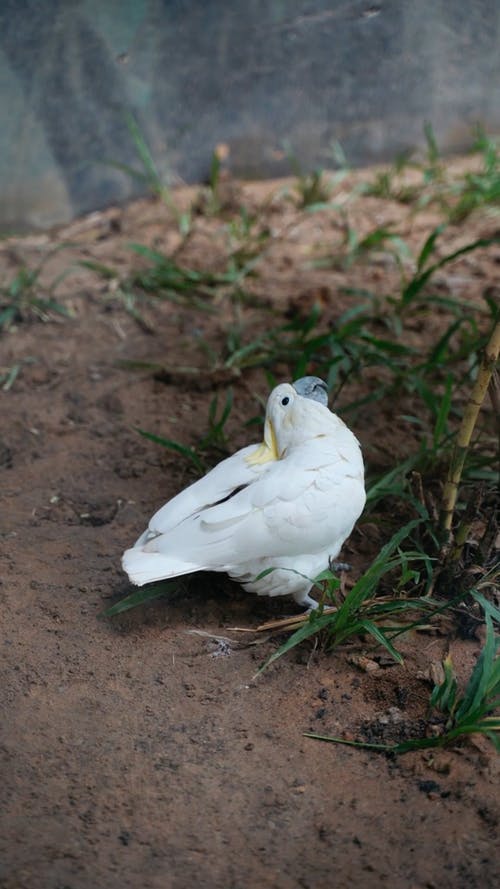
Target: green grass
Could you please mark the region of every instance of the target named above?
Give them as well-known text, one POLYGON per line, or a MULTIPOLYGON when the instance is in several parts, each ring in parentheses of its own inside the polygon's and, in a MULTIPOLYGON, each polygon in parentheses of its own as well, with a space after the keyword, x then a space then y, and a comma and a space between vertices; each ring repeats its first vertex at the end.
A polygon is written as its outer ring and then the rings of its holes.
POLYGON ((476 172, 468 172, 456 180, 450 183, 446 203, 448 217, 451 223, 459 224, 466 220, 470 214, 477 210, 486 210, 498 216, 500 212, 500 151, 498 139, 492 139, 479 130, 473 151, 481 156, 481 168, 476 172))
POLYGON ((220 152, 216 149, 212 154, 207 184, 201 187, 195 200, 192 206, 192 211, 205 216, 212 217, 221 216, 225 211, 226 207, 226 203, 221 185, 222 162, 220 152))
POLYGON ((147 584, 131 593, 104 611, 100 616, 103 617, 114 617, 127 611, 153 601, 174 592, 178 589, 178 585, 174 582, 160 582, 162 583, 147 584))
MULTIPOLYGON (((317 168, 310 171, 305 171, 289 143, 285 142, 285 151, 290 167, 295 179, 292 189, 292 199, 297 208, 309 212, 313 212, 327 208, 335 208, 333 200, 337 187, 344 181, 349 171, 347 160, 339 142, 334 141, 331 145, 332 166, 337 168, 336 173, 326 172, 321 168, 317 168)), ((356 188, 353 193, 357 192, 356 188)))
MULTIPOLYGON (((195 339, 199 360, 187 358, 186 376, 214 375, 218 379, 258 381, 258 370, 270 388, 279 380, 314 373, 327 380, 334 408, 362 435, 377 413, 396 426, 399 444, 407 435, 399 457, 381 450, 376 462, 367 461, 367 505, 362 520, 378 531, 380 550, 344 596, 338 578, 328 569, 315 581, 320 598, 319 609, 298 619, 261 671, 299 645, 315 643, 323 655, 360 637, 367 648, 383 648, 397 664, 403 660, 403 634, 441 620, 443 612, 459 633, 468 623, 486 623, 486 643, 464 688, 457 682, 450 659, 444 660, 444 679, 431 691, 426 734, 394 745, 308 735, 315 738, 395 754, 456 743, 467 734, 482 733, 499 749, 500 719, 493 713, 500 702, 499 642, 493 628, 500 616, 491 596, 499 581, 495 544, 498 528, 494 514, 498 481, 498 456, 494 425, 486 413, 481 414, 463 471, 454 527, 460 582, 446 579, 439 503, 464 407, 476 380, 483 350, 498 319, 499 305, 494 293, 485 290, 482 303, 458 296, 443 274, 469 256, 495 250, 499 237, 469 237, 465 226, 458 250, 448 245, 472 213, 497 211, 499 200, 498 143, 480 133, 475 146, 477 171, 454 175, 440 153, 431 125, 425 127, 425 149, 420 155, 406 154, 365 184, 346 190, 347 163, 337 145, 335 160, 338 172, 304 171, 289 153, 296 182, 285 198, 295 206, 292 226, 319 210, 342 232, 340 243, 318 249, 302 270, 354 276, 375 260, 389 270, 385 292, 340 283, 340 308, 312 309, 308 317, 267 308, 253 296, 249 281, 258 273, 269 251, 288 233, 286 227, 277 235, 270 200, 258 207, 222 210, 220 158, 215 154, 198 212, 217 243, 217 272, 192 266, 182 248, 193 246, 201 220, 177 207, 175 193, 162 181, 150 151, 133 120, 128 124, 142 167, 132 173, 163 201, 181 233, 181 248, 171 255, 144 244, 131 244, 131 267, 124 274, 88 261, 87 266, 112 283, 111 294, 141 324, 143 305, 152 300, 167 300, 195 317, 204 312, 219 337, 195 339), (360 193, 404 204, 410 223, 425 208, 441 221, 424 232, 417 248, 410 246, 410 227, 382 224, 360 234, 351 223, 350 205, 360 193), (217 322, 219 308, 225 307, 224 321, 217 322), (342 183, 342 196, 336 204, 337 189, 342 183)), ((228 430, 234 395, 230 387, 210 398, 207 415, 194 441, 186 443, 138 429, 143 437, 184 459, 197 476, 233 450, 228 430)), ((140 588, 107 610, 110 617, 175 591, 178 585, 164 582, 140 588)), ((263 411, 248 421, 261 429, 263 411)), ((153 364, 151 370, 169 375, 173 371, 153 364)))
POLYGON ((192 464, 197 473, 201 475, 208 470, 215 457, 219 458, 229 456, 228 441, 225 427, 231 413, 233 402, 233 393, 230 387, 226 392, 224 405, 219 412, 219 397, 216 393, 209 403, 208 418, 208 427, 206 432, 200 436, 195 446, 187 446, 177 441, 139 429, 137 431, 145 438, 182 457, 192 464))
POLYGON ((196 311, 215 312, 214 301, 226 296, 234 301, 247 301, 244 282, 253 275, 270 236, 269 229, 260 226, 260 220, 250 215, 242 208, 238 216, 225 226, 226 241, 228 246, 223 269, 218 273, 195 269, 178 262, 169 255, 143 244, 132 243, 128 245, 131 252, 141 260, 140 266, 123 274, 111 265, 91 260, 82 260, 79 264, 103 278, 109 285, 108 298, 121 302, 126 311, 142 326, 147 326, 140 307, 150 300, 164 300, 196 311))
MULTIPOLYGON (((490 248, 492 241, 476 241, 437 260, 433 258, 442 230, 436 228, 425 241, 417 257, 415 275, 402 281, 400 293, 387 299, 385 305, 368 293, 352 292, 354 304, 339 316, 334 329, 322 329, 321 314, 315 310, 307 320, 294 321, 268 330, 246 343, 235 328, 230 331, 220 365, 227 370, 243 371, 261 366, 272 376, 277 362, 289 364, 291 378, 301 377, 311 367, 327 380, 336 399, 342 397, 347 381, 362 380, 367 368, 379 369, 381 381, 365 396, 350 401, 343 398, 342 415, 352 415, 358 421, 368 405, 398 403, 400 417, 414 429, 407 456, 397 465, 376 474, 368 467, 367 515, 379 522, 386 522, 385 515, 394 503, 404 515, 415 508, 416 499, 410 478, 418 476, 428 495, 444 477, 453 442, 453 434, 460 415, 462 400, 456 403, 456 393, 472 383, 477 369, 478 357, 496 317, 496 306, 486 303, 481 314, 475 306, 435 296, 429 286, 436 271, 471 250, 490 248), (435 340, 418 347, 406 343, 406 327, 422 309, 431 312, 436 302, 450 315, 446 327, 435 340), (464 309, 474 309, 474 315, 465 314, 464 309), (412 413, 405 409, 406 403, 412 406, 412 413)), ((498 478, 493 435, 481 433, 467 458, 463 478, 465 486, 477 485, 478 477, 489 490, 498 478)), ((219 437, 230 410, 229 391, 219 424, 215 419, 214 401, 210 407, 208 432, 191 448, 169 440, 154 439, 189 460, 199 472, 206 468, 206 446, 217 438, 227 449, 228 439, 219 437)), ((424 566, 428 583, 432 574, 428 559, 438 557, 439 543, 434 522, 428 514, 425 520, 426 533, 418 551, 399 549, 396 559, 402 567, 410 560, 424 566)), ((387 571, 395 569, 394 562, 387 560, 387 571)), ((383 550, 383 559, 388 559, 387 552, 383 550)))
POLYGON ((339 597, 339 581, 329 570, 314 581, 322 590, 320 607, 309 614, 304 623, 268 659, 261 668, 262 670, 308 638, 319 635, 322 639, 325 648, 329 650, 360 634, 370 635, 377 645, 382 645, 396 661, 402 663, 402 657, 390 640, 415 625, 415 621, 408 621, 405 627, 385 623, 394 616, 400 617, 412 611, 426 612, 426 620, 439 608, 439 604, 424 596, 426 583, 424 579, 421 596, 405 599, 400 594, 379 600, 375 596, 385 574, 399 572, 399 590, 411 582, 415 586, 420 583, 423 564, 428 585, 432 576, 432 560, 420 549, 411 548, 404 551, 400 547, 424 521, 426 516, 422 515, 399 529, 382 549, 369 568, 358 580, 343 599, 339 597), (324 605, 335 606, 335 612, 323 611, 324 605))
POLYGON ((399 157, 394 164, 377 172, 371 180, 363 183, 361 191, 364 195, 393 200, 410 205, 415 213, 431 205, 438 205, 445 220, 453 224, 461 224, 473 211, 486 210, 498 215, 500 211, 500 157, 498 140, 478 129, 471 153, 479 158, 480 166, 477 172, 467 172, 462 175, 451 174, 440 152, 431 125, 427 124, 424 131, 426 147, 423 157, 417 158, 414 152, 408 152, 399 157), (413 174, 410 182, 406 174, 409 170, 413 174))
POLYGON ((307 737, 386 753, 401 754, 417 750, 441 747, 454 743, 471 734, 483 734, 490 740, 497 752, 500 752, 500 716, 494 713, 500 706, 500 636, 495 635, 491 613, 485 613, 486 640, 465 687, 464 692, 460 693, 451 658, 447 657, 443 662, 444 680, 435 686, 429 699, 429 718, 433 713, 439 718, 428 725, 434 730, 431 736, 409 739, 397 744, 376 744, 320 735, 306 732, 307 737))
POLYGON ((172 451, 192 463, 194 467, 200 475, 205 471, 206 466, 201 457, 194 448, 190 447, 171 439, 169 439, 141 429, 137 429, 138 433, 150 441, 168 450, 172 451))
POLYGON ((24 366, 31 364, 36 363, 36 359, 28 356, 7 367, 0 367, 0 389, 5 392, 11 391, 16 381, 22 372, 24 366))
MULTIPOLYGON (((396 463, 391 453, 367 469, 367 519, 380 529, 380 538, 389 541, 343 603, 338 600, 337 582, 332 576, 321 579, 324 601, 337 603, 336 615, 315 614, 301 631, 298 642, 320 632, 330 648, 357 632, 368 633, 379 645, 393 646, 393 634, 382 621, 407 609, 412 620, 416 609, 428 607, 421 604, 439 566, 438 502, 466 397, 477 375, 480 357, 500 311, 495 295, 485 291, 483 305, 456 296, 436 283, 440 274, 476 251, 491 251, 500 241, 498 237, 469 238, 458 250, 446 246, 448 237, 475 212, 493 212, 499 207, 499 142, 480 133, 475 144, 477 171, 459 176, 450 174, 429 124, 425 129, 425 150, 418 157, 407 153, 361 188, 353 186, 340 206, 335 202, 337 187, 344 186, 349 167, 339 145, 332 148, 336 173, 303 170, 288 151, 295 178, 293 189, 294 225, 319 209, 342 231, 341 243, 313 256, 312 266, 352 273, 381 257, 390 259, 391 283, 383 294, 340 285, 342 309, 312 310, 308 317, 287 317, 252 294, 249 284, 272 247, 288 234, 273 227, 270 199, 250 209, 243 205, 222 218, 221 157, 213 153, 204 207, 204 224, 217 240, 217 272, 193 266, 182 251, 197 235, 193 211, 180 209, 168 172, 163 176, 137 123, 130 114, 126 121, 138 160, 137 167, 118 166, 160 199, 180 232, 180 247, 171 255, 146 244, 130 243, 130 267, 123 273, 109 264, 88 258, 80 263, 110 284, 106 299, 116 300, 146 331, 152 329, 142 309, 154 300, 165 300, 196 316, 209 313, 219 334, 217 346, 200 336, 195 339, 201 362, 185 367, 186 375, 221 374, 231 382, 259 370, 270 386, 285 376, 293 379, 312 372, 326 379, 335 409, 361 432, 375 411, 385 412, 389 422, 404 423, 408 431, 405 451, 396 463), (379 225, 361 235, 351 224, 346 207, 361 192, 407 204, 412 219, 425 207, 438 208, 442 221, 425 234, 416 252, 410 248, 407 235, 392 225, 379 225), (419 324, 429 328, 423 338, 413 336, 419 324), (221 307, 229 307, 223 323, 216 320, 221 307), (405 183, 406 171, 412 172, 412 184, 405 183)), ((495 432, 482 416, 465 462, 455 530, 462 537, 490 506, 498 477, 495 432)), ((39 277, 50 253, 34 269, 23 265, 0 286, 0 330, 7 330, 31 315, 46 320, 54 313, 67 316, 67 310, 54 296, 62 276, 44 287, 39 277)), ((178 454, 198 475, 231 450, 227 427, 233 404, 232 389, 211 398, 204 430, 191 445, 142 430, 140 435, 178 454)), ((477 581, 478 572, 490 576, 494 530, 488 525, 467 568, 475 568, 464 598, 477 581)), ((12 387, 21 367, 19 362, 1 370, 0 384, 5 391, 12 387)), ((149 593, 142 591, 132 602, 146 601, 149 593)), ((262 413, 248 422, 262 423, 262 413)))
MULTIPOLYGON (((401 312, 406 310, 410 304, 416 301, 422 294, 436 272, 465 255, 482 248, 487 248, 500 243, 500 236, 477 239, 452 252, 432 261, 435 254, 439 236, 443 233, 445 226, 441 224, 429 234, 416 260, 416 272, 405 282, 401 294, 394 303, 396 309, 401 312)), ((427 301, 436 302, 435 298, 427 297, 427 301)))
POLYGON ((173 217, 182 236, 186 237, 190 233, 192 222, 192 216, 191 211, 184 211, 178 208, 171 185, 172 174, 168 172, 162 175, 159 171, 151 150, 135 118, 132 113, 128 112, 125 115, 125 122, 135 149, 140 166, 135 167, 108 159, 107 164, 119 170, 138 182, 152 194, 160 199, 173 217))
POLYGON ((318 168, 308 172, 304 171, 300 163, 291 148, 287 143, 285 149, 290 166, 295 177, 294 190, 294 202, 299 209, 307 209, 325 206, 329 201, 332 195, 333 188, 332 184, 322 169, 318 168))
POLYGON ((41 261, 34 268, 30 268, 26 265, 21 265, 11 278, 0 283, 0 330, 7 330, 30 317, 36 318, 43 321, 48 321, 54 314, 69 318, 71 314, 68 309, 55 298, 55 291, 64 277, 69 274, 69 270, 58 276, 48 285, 41 285, 40 276, 46 263, 52 255, 54 250, 43 257, 41 261))
POLYGON ((470 252, 488 248, 500 242, 497 238, 477 240, 439 258, 435 256, 442 230, 439 226, 426 239, 415 261, 414 275, 402 278, 400 291, 383 299, 365 291, 344 291, 354 303, 338 316, 330 330, 323 327, 320 313, 316 309, 306 321, 301 318, 268 330, 249 341, 232 336, 224 361, 224 366, 241 370, 258 366, 270 369, 279 362, 287 362, 292 377, 299 377, 313 366, 316 373, 326 379, 335 400, 341 397, 346 383, 362 379, 368 368, 380 369, 380 382, 371 388, 367 396, 349 401, 342 397, 342 412, 357 417, 366 404, 396 398, 404 405, 404 398, 413 401, 415 394, 422 402, 422 413, 413 417, 408 410, 408 421, 433 427, 433 445, 446 438, 448 418, 456 409, 452 403, 450 387, 463 387, 474 377, 480 352, 486 342, 489 330, 496 320, 499 309, 493 301, 478 305, 436 294, 431 287, 434 273, 470 252), (434 309, 448 316, 447 325, 433 341, 415 345, 406 332, 420 316, 430 316, 434 309))
MULTIPOLYGON (((379 411, 408 430, 405 450, 397 462, 391 453, 373 465, 368 462, 366 519, 378 528, 381 540, 389 540, 343 602, 339 599, 337 579, 327 575, 320 580, 324 604, 335 602, 336 613, 316 612, 272 659, 318 633, 328 649, 361 632, 396 656, 397 623, 408 626, 457 600, 451 588, 443 605, 430 595, 440 563, 439 499, 464 405, 478 371, 481 354, 499 314, 495 296, 485 292, 483 304, 461 298, 442 284, 443 272, 476 251, 490 251, 500 242, 498 237, 469 238, 456 250, 447 246, 452 227, 461 224, 471 212, 495 207, 498 170, 497 143, 483 136, 476 142, 480 172, 457 177, 450 174, 430 126, 425 127, 425 152, 418 157, 404 155, 361 189, 355 186, 338 207, 334 200, 338 184, 344 188, 348 164, 338 148, 335 159, 337 174, 305 171, 290 157, 296 175, 293 200, 297 209, 293 224, 317 209, 329 214, 343 233, 341 244, 313 256, 312 265, 351 273, 380 257, 390 258, 390 284, 383 294, 355 287, 341 287, 341 308, 335 313, 314 308, 308 317, 276 318, 276 308, 265 309, 246 289, 268 252, 287 231, 278 236, 269 223, 271 201, 250 210, 243 205, 222 221, 220 217, 220 159, 214 154, 205 204, 206 223, 224 245, 216 273, 191 266, 178 250, 171 256, 144 244, 129 245, 139 264, 121 276, 108 267, 93 270, 111 279, 127 310, 138 315, 145 299, 166 299, 193 313, 218 311, 224 300, 232 309, 219 326, 218 346, 198 336, 199 364, 188 368, 190 375, 226 374, 229 381, 260 370, 271 387, 276 380, 314 373, 327 380, 334 406, 362 436, 363 424, 379 411), (361 192, 406 203, 411 219, 431 204, 443 220, 426 233, 416 251, 409 247, 408 236, 394 226, 382 225, 360 235, 352 226, 345 206, 361 192), (251 327, 243 310, 251 306, 253 314, 251 327), (427 330, 423 337, 413 335, 420 325, 427 330), (406 171, 412 172, 412 183, 405 182, 406 171)), ((499 478, 494 431, 482 415, 464 466, 456 527, 487 510, 499 478)), ((190 445, 142 431, 142 435, 180 455, 199 474, 231 449, 226 429, 232 406, 232 391, 228 388, 220 403, 215 396, 210 403, 205 431, 190 445)), ((463 574, 471 579, 459 595, 465 602, 479 575, 490 576, 492 555, 491 528, 477 543, 463 574)), ((144 140, 133 123, 130 127, 147 184, 172 209, 176 194, 165 188, 144 140)), ((197 235, 192 217, 184 221, 173 211, 185 243, 197 235)), ((147 592, 132 602, 147 601, 147 592)), ((250 421, 262 423, 262 413, 250 421)))

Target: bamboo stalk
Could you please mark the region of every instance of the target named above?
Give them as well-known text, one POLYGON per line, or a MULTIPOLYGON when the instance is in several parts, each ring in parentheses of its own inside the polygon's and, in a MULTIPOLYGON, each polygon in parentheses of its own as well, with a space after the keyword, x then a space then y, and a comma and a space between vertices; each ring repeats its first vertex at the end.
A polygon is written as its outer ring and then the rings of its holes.
POLYGON ((451 531, 454 511, 458 493, 458 489, 469 445, 479 412, 487 393, 500 351, 500 322, 497 322, 484 352, 479 371, 474 387, 464 413, 457 437, 443 494, 440 521, 442 530, 449 536, 451 531))

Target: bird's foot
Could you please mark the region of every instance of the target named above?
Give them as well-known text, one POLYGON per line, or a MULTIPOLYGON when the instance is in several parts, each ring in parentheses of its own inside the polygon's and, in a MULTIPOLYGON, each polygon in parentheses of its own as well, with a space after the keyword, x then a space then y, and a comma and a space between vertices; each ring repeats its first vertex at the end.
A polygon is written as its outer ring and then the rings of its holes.
POLYGON ((330 558, 329 561, 329 568, 331 572, 336 574, 340 572, 348 572, 352 570, 352 565, 349 563, 335 560, 330 558))
POLYGON ((307 594, 300 598, 296 598, 295 600, 297 604, 305 609, 307 613, 311 612, 319 607, 319 603, 317 601, 307 594))
POLYGON ((307 595, 299 601, 296 600, 297 604, 305 608, 305 614, 309 614, 314 611, 321 608, 325 611, 336 610, 334 606, 327 604, 324 602, 319 602, 312 598, 311 596, 307 595))

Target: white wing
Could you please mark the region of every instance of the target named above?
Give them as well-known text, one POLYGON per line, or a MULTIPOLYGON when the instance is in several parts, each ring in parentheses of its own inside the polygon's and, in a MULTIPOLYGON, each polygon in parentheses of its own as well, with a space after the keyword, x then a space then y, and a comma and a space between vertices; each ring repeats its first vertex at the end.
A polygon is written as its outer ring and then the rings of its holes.
POLYGON ((163 577, 195 570, 229 570, 232 566, 269 556, 290 555, 321 552, 340 537, 349 533, 364 504, 363 482, 358 473, 350 474, 351 465, 332 448, 318 442, 296 450, 289 458, 269 464, 269 468, 223 502, 186 517, 176 526, 143 544, 141 549, 144 556, 161 554, 164 569, 171 561, 171 571, 163 577))
POLYGON ((256 452, 259 446, 251 445, 240 450, 217 465, 203 477, 182 491, 163 506, 153 515, 146 530, 136 542, 136 546, 143 544, 153 537, 167 532, 189 517, 210 507, 231 496, 235 490, 250 483, 266 470, 269 464, 251 464, 246 460, 256 452))

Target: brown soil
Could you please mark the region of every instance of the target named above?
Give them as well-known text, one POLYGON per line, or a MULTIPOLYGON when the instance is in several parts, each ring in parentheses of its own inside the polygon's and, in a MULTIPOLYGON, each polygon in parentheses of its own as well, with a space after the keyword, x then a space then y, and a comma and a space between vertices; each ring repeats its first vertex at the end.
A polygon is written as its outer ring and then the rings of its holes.
MULTIPOLYGON (((229 315, 223 299, 217 315, 201 314, 168 302, 141 307, 152 334, 136 323, 107 284, 87 270, 77 268, 57 292, 75 318, 44 323, 28 318, 0 339, 2 367, 22 366, 10 390, 1 393, 0 594, 3 627, 1 840, 0 885, 5 889, 137 889, 329 887, 395 887, 399 889, 484 889, 498 885, 498 765, 485 739, 475 738, 446 751, 413 753, 398 758, 307 739, 304 731, 376 740, 399 740, 421 731, 430 689, 429 670, 450 648, 458 674, 467 676, 481 643, 430 632, 411 636, 401 643, 405 666, 391 665, 361 640, 329 655, 310 648, 297 649, 254 679, 257 667, 276 647, 277 639, 240 635, 230 627, 252 626, 295 610, 289 602, 253 598, 221 576, 194 576, 176 593, 114 619, 101 619, 102 610, 131 590, 119 567, 121 551, 142 531, 151 512, 193 478, 183 460, 138 436, 135 426, 191 444, 206 431, 209 401, 218 387, 222 397, 229 379, 216 369, 198 376, 181 370, 206 360, 196 343, 200 333, 220 352, 229 315), (162 380, 118 365, 122 359, 150 360, 169 367, 162 380)), ((283 237, 269 250, 251 287, 256 298, 269 300, 278 318, 317 300, 337 312, 348 303, 340 284, 383 292, 399 272, 386 258, 332 272, 308 268, 309 251, 320 243, 339 239, 338 230, 320 214, 300 217, 282 197, 268 207, 269 224, 283 237)), ((179 239, 158 203, 143 201, 124 209, 94 215, 52 235, 4 241, 0 258, 2 272, 11 277, 21 260, 31 263, 60 240, 74 244, 51 258, 43 273, 47 282, 75 259, 90 258, 125 268, 132 261, 125 245, 132 240, 172 251, 179 239)), ((366 198, 353 206, 351 221, 361 231, 393 222, 418 246, 435 222, 430 211, 412 220, 399 204, 366 198)), ((261 370, 231 377, 236 403, 227 426, 232 449, 259 437, 242 423, 259 412, 268 387, 261 370)), ((372 407, 355 425, 368 462, 379 463, 384 452, 403 453, 409 427, 372 407)), ((466 256, 440 282, 473 299, 495 283, 495 256, 491 252, 466 256)), ((178 261, 217 271, 220 222, 202 217, 178 261)), ((357 574, 369 563, 384 533, 361 521, 344 552, 357 574)), ((485 217, 449 234, 446 249, 492 231, 492 221, 485 217)), ((245 186, 244 199, 251 207, 277 186, 245 186)), ((253 308, 241 308, 245 331, 259 327, 253 308)), ((273 370, 286 379, 287 366, 273 370)))

